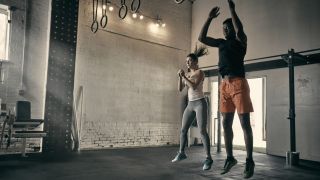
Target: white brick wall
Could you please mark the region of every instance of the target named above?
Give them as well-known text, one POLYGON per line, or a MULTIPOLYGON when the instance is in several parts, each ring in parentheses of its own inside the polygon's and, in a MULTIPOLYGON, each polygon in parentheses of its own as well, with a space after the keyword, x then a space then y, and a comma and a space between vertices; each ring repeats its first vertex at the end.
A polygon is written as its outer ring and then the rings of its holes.
POLYGON ((144 122, 136 123, 132 122, 114 123, 110 123, 106 121, 88 121, 83 124, 81 136, 81 148, 86 149, 106 148, 115 147, 124 147, 147 146, 157 146, 162 145, 177 144, 179 143, 178 139, 180 127, 175 123, 142 123, 144 122))
POLYGON ((180 96, 177 87, 177 71, 185 61, 186 55, 190 52, 191 30, 191 5, 188 1, 178 6, 173 0, 156 0, 142 1, 141 12, 150 17, 155 17, 158 13, 166 24, 166 28, 152 29, 150 28, 154 22, 150 18, 146 18, 142 21, 132 19, 130 12, 125 20, 120 20, 117 15, 117 8, 113 13, 108 12, 109 21, 106 30, 100 30, 94 35, 90 30, 92 15, 92 0, 82 0, 79 5, 78 38, 76 59, 75 82, 74 92, 78 92, 78 87, 83 86, 84 93, 83 114, 87 117, 83 119, 82 134, 82 139, 80 148, 93 149, 116 147, 157 146, 179 143, 179 134, 181 122, 180 96))

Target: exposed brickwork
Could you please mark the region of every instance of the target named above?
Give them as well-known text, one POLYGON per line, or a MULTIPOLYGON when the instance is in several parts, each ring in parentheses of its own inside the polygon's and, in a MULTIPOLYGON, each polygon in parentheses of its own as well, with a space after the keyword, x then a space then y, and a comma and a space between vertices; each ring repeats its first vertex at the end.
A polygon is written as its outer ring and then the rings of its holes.
POLYGON ((168 145, 171 144, 178 144, 179 126, 178 128, 177 124, 163 123, 107 123, 103 121, 94 122, 89 120, 88 122, 84 122, 82 130, 81 148, 88 149, 108 148, 113 147, 123 147, 146 146, 168 145))

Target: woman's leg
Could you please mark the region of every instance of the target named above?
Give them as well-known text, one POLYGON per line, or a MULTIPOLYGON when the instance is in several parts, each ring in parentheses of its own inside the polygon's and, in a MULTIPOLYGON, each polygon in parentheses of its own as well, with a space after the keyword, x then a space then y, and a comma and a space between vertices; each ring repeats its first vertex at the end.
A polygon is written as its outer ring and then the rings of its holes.
POLYGON ((180 147, 179 151, 183 153, 184 153, 184 149, 186 145, 187 141, 187 135, 189 128, 195 117, 195 113, 191 107, 191 106, 189 103, 188 105, 185 109, 183 114, 182 123, 180 138, 180 147))
POLYGON ((200 103, 199 102, 195 110, 196 112, 197 121, 198 127, 200 130, 200 132, 203 143, 207 158, 210 159, 211 159, 210 146, 210 141, 209 136, 207 130, 207 112, 208 114, 207 107, 207 103, 205 99, 202 99, 200 103))

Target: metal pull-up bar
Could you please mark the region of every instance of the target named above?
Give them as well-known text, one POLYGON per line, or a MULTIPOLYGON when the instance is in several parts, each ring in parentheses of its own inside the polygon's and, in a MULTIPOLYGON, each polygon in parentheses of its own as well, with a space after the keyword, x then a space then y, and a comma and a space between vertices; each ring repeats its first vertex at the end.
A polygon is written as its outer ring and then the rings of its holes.
POLYGON ((287 55, 283 55, 282 58, 288 65, 289 71, 289 115, 288 119, 290 120, 290 149, 291 150, 286 153, 286 164, 289 166, 299 165, 299 152, 296 152, 296 141, 295 120, 295 91, 294 86, 295 88, 294 81, 294 67, 296 62, 301 61, 307 61, 306 57, 297 53, 296 54, 292 48, 291 50, 289 50, 287 55))

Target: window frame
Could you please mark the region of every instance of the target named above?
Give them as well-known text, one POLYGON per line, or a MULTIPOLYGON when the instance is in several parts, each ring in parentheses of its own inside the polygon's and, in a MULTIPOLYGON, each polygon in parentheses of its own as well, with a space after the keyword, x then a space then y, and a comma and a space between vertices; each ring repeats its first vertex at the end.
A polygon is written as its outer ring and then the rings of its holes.
POLYGON ((10 42, 11 34, 11 14, 10 7, 2 4, 0 4, 0 14, 3 14, 7 16, 7 20, 8 20, 6 24, 5 23, 6 29, 6 35, 5 50, 5 52, 6 50, 4 59, 1 59, 0 57, 0 61, 9 61, 10 42))

